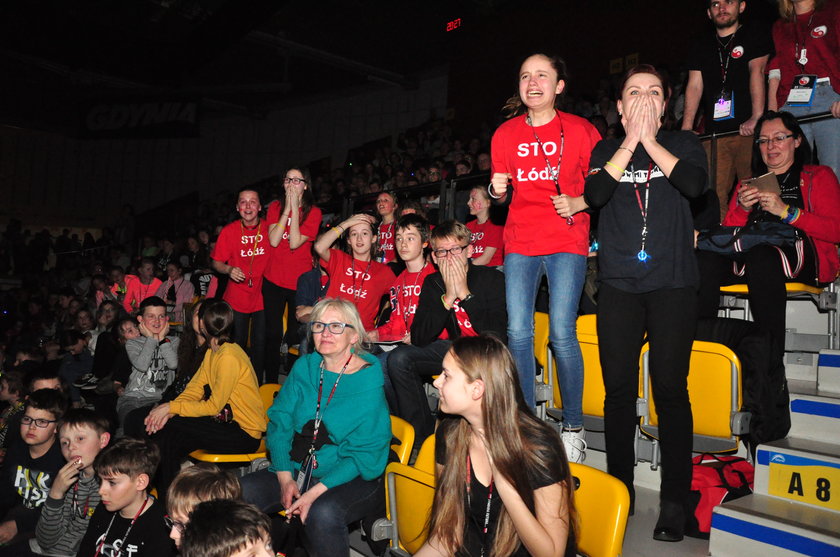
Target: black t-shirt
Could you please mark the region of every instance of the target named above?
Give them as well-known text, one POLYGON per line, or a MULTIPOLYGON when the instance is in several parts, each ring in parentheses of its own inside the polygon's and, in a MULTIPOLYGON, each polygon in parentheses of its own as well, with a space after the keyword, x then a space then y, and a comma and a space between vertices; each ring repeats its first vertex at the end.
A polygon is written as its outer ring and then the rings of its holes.
MULTIPOLYGON (((482 546, 485 546, 485 555, 489 554, 495 537, 496 525, 502 506, 502 500, 495 491, 490 501, 490 513, 486 540, 483 533, 490 487, 482 485, 475 476, 474 472, 470 469, 470 494, 464 493, 464 504, 468 511, 463 538, 463 545, 457 553, 455 557, 476 557, 481 555, 482 546)), ((535 490, 562 481, 565 477, 564 471, 567 466, 560 456, 564 450, 555 436, 545 436, 545 439, 540 439, 538 445, 544 445, 547 441, 554 444, 550 449, 541 452, 541 459, 545 464, 545 469, 529 469, 527 472, 531 488, 535 490)), ((443 441, 446 437, 446 432, 457 424, 461 418, 444 418, 436 433, 435 456, 437 464, 446 465, 446 446, 443 441)), ((566 557, 573 557, 577 554, 574 532, 570 529, 566 552, 566 557)), ((531 557, 523 544, 510 557, 531 557)))
POLYGON ((94 557, 98 548, 102 543, 101 557, 116 557, 119 551, 119 557, 169 557, 174 555, 174 547, 164 520, 166 512, 162 502, 149 498, 151 505, 138 518, 128 534, 128 539, 124 539, 132 519, 123 517, 118 513, 109 512, 102 503, 97 506, 77 553, 77 557, 94 557))
POLYGON ((66 462, 62 455, 57 438, 52 444, 47 452, 37 459, 31 457, 28 444, 18 438, 8 449, 0 474, 0 522, 7 520, 15 520, 19 533, 33 532, 40 514, 40 508, 45 501, 57 472, 66 462))
POLYGON ((749 61, 772 53, 772 39, 768 28, 759 24, 744 24, 732 35, 720 38, 715 31, 705 33, 693 41, 688 60, 688 69, 701 71, 703 80, 702 106, 705 114, 706 132, 718 133, 735 130, 752 115, 752 102, 749 86, 749 61), (713 121, 714 105, 718 100, 723 89, 734 94, 734 119, 713 121), (725 85, 723 81, 724 70, 726 75, 725 85))
MULTIPOLYGON (((600 210, 598 229, 599 253, 598 258, 599 280, 622 291, 637 294, 658 290, 699 286, 699 277, 694 249, 693 220, 688 199, 672 185, 655 163, 651 166, 651 159, 640 142, 633 158, 610 199, 600 210), (645 185, 650 182, 647 206, 647 236, 645 250, 650 258, 643 262, 638 257, 641 246, 643 219, 640 207, 645 205, 645 185)), ((680 160, 680 164, 687 163, 703 169, 707 167, 706 154, 696 136, 691 132, 660 131, 657 137, 660 144, 680 160)), ((620 145, 620 139, 607 139, 599 142, 594 149, 590 161, 591 166, 590 179, 595 178, 594 173, 602 169, 606 161, 612 157, 620 145)))

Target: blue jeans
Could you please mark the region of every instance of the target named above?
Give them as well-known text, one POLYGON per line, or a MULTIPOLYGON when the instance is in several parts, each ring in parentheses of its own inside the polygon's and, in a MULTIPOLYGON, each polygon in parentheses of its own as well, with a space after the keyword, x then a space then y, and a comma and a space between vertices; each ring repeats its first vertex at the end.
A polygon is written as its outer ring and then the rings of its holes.
POLYGON ((576 318, 586 274, 586 257, 582 255, 563 253, 539 256, 527 256, 509 252, 505 257, 506 296, 508 319, 508 344, 518 369, 520 381, 526 402, 531 407, 535 407, 535 383, 536 369, 534 355, 534 321, 533 316, 537 292, 542 276, 547 275, 549 290, 550 343, 557 363, 558 382, 563 399, 563 425, 574 427, 582 426, 583 361, 576 333, 576 318))
MULTIPOLYGON (((311 557, 338 557, 349 556, 349 542, 348 525, 370 516, 384 516, 385 507, 383 476, 371 481, 358 477, 348 482, 329 489, 316 499, 310 509, 304 529, 307 551, 311 557)), ((276 474, 266 469, 247 475, 240 479, 244 500, 255 505, 264 512, 273 513, 283 508, 280 499, 280 486, 276 474)))
MULTIPOLYGON (((820 164, 831 167, 835 174, 840 180, 840 138, 840 119, 831 118, 817 122, 800 125, 808 141, 812 146, 816 145, 817 153, 820 164)), ((840 96, 832 87, 840 89, 840 83, 829 84, 824 82, 817 84, 812 105, 808 107, 794 107, 786 105, 780 109, 788 111, 797 117, 822 112, 829 111, 833 102, 840 101, 840 96)))

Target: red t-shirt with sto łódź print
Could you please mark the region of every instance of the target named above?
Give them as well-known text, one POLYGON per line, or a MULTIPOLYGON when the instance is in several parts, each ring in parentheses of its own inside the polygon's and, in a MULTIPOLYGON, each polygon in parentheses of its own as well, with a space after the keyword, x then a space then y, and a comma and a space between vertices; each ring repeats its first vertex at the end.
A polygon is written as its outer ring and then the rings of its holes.
POLYGON ((413 273, 405 270, 398 276, 389 289, 389 296, 392 310, 389 321, 377 328, 380 341, 392 341, 401 340, 410 330, 419 299, 420 292, 423 282, 427 276, 435 272, 435 267, 430 263, 426 263, 421 271, 413 273))
POLYGON ((261 291, 264 272, 269 260, 269 244, 266 221, 261 219, 258 224, 251 228, 245 227, 239 219, 223 227, 210 258, 241 269, 245 275, 245 279, 239 283, 229 280, 224 292, 223 299, 228 302, 235 311, 242 313, 251 313, 263 310, 263 301, 261 291))
POLYGON ((388 224, 384 223, 380 223, 378 227, 378 241, 380 252, 380 261, 387 263, 396 260, 395 241, 395 221, 388 224))
POLYGON ((559 180, 561 193, 577 198, 583 194, 585 176, 588 172, 591 152, 601 137, 591 123, 580 117, 557 111, 556 117, 546 124, 532 128, 522 115, 504 122, 496 131, 491 142, 492 173, 511 173, 512 190, 507 190, 512 197, 504 230, 504 253, 515 253, 528 256, 545 255, 557 253, 588 254, 590 217, 585 211, 574 215, 574 224, 570 225, 556 213, 550 196, 557 195, 555 183, 550 176, 561 158, 559 180))
POLYGON ((356 305, 366 331, 373 329, 382 296, 387 292, 395 277, 391 269, 387 265, 373 261, 363 261, 355 259, 341 250, 331 249, 329 262, 321 260, 321 264, 326 271, 330 278, 330 285, 326 297, 342 298, 352 302, 356 305))
POLYGON ((489 220, 480 225, 477 219, 471 221, 466 224, 471 233, 471 238, 470 242, 473 246, 473 259, 482 256, 486 248, 496 248, 496 251, 491 259, 486 265, 495 267, 503 264, 504 253, 503 246, 503 227, 492 223, 489 220))
MULTIPOLYGON (((280 244, 273 248, 268 245, 270 256, 264 275, 265 279, 280 287, 292 290, 297 289, 297 280, 304 273, 312 269, 312 245, 320 227, 322 216, 321 210, 316 207, 312 207, 304 221, 299 224, 300 235, 308 237, 307 241, 296 249, 291 249, 289 241, 289 228, 292 217, 288 217, 283 235, 280 244)), ((268 207, 266 219, 268 225, 278 223, 282 213, 282 204, 278 201, 274 201, 268 207)))

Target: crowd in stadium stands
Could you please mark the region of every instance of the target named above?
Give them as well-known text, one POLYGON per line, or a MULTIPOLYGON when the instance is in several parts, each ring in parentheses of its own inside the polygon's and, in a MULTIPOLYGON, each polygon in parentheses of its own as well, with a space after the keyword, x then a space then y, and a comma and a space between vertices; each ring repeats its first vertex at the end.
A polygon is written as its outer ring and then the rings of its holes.
POLYGON ((351 150, 346 165, 318 175, 302 164, 279 170, 275 177, 183 205, 183 219, 159 219, 155 208, 140 218, 125 206, 117 226, 79 237, 66 228, 58 237, 10 221, 0 241, 0 276, 20 281, 0 292, 0 555, 273 555, 270 513, 286 510, 285 546, 297 540, 314 556, 348 554, 347 525, 384 515, 383 473, 392 437, 388 413, 406 419, 417 432, 413 459, 427 436, 437 432, 439 474, 429 539, 417 555, 574 555, 577 534, 568 462, 582 462, 587 448, 581 410, 583 365, 575 334, 576 315, 597 310, 604 383, 607 466, 633 493, 633 442, 639 349, 647 333, 661 432, 663 467, 660 514, 653 537, 676 542, 683 538, 690 478, 691 418, 685 376, 697 319, 715 319, 720 284, 748 282, 756 320, 781 363, 786 280, 823 286, 837 277, 840 201, 837 139, 840 135, 840 6, 833 0, 780 1, 782 17, 770 31, 740 22, 747 4, 738 0, 711 0, 706 13, 713 24, 679 76, 644 64, 629 70, 622 81, 604 79, 595 95, 570 95, 563 60, 536 53, 523 61, 505 119, 464 135, 437 119, 376 145, 351 150), (758 221, 794 228, 812 248, 758 246, 739 257, 696 251, 698 231, 758 221), (564 417, 555 430, 534 417, 534 308, 550 313, 550 342, 557 358, 564 417), (211 465, 180 468, 191 452, 255 453, 266 440, 271 465, 240 479, 211 465), (266 414, 259 386, 279 382, 285 385, 266 414), (710 173, 711 148, 691 131, 722 133, 710 173), (742 182, 765 172, 775 175, 776 192, 742 182), (426 386, 434 378, 441 411, 430 413, 426 386), (452 207, 439 197, 441 181, 456 183, 452 207), (795 116, 830 112, 819 122, 800 125, 795 116), (354 200, 354 214, 341 214, 347 199, 354 200))

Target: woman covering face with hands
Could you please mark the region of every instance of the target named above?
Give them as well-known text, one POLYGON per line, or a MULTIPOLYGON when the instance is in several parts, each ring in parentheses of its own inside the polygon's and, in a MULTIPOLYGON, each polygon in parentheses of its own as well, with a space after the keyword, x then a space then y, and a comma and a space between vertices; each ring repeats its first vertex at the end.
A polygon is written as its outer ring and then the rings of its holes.
POLYGON ((558 365, 558 381, 563 398, 563 437, 570 460, 580 462, 584 455, 582 406, 583 366, 575 325, 578 305, 584 282, 589 241, 589 217, 582 194, 591 151, 601 136, 587 120, 555 109, 566 86, 565 63, 559 58, 535 53, 523 61, 518 74, 518 94, 507 103, 511 118, 495 131, 491 144, 492 178, 488 191, 497 201, 510 204, 504 235, 506 290, 509 346, 516 362, 526 403, 535 407, 534 310, 537 291, 543 275, 547 276, 549 290, 550 340, 558 365))
POLYGON ((688 200, 707 189, 706 155, 697 138, 690 132, 671 132, 660 129, 670 91, 666 81, 654 67, 645 65, 632 68, 625 77, 618 107, 626 133, 625 138, 602 140, 594 149, 584 195, 589 206, 601 208, 599 219, 599 292, 597 324, 601 362, 606 392, 604 409, 608 472, 627 484, 633 502, 634 444, 639 368, 639 354, 646 335, 650 345, 650 368, 660 424, 662 460, 661 512, 653 535, 656 540, 677 541, 683 538, 686 500, 691 482, 692 415, 687 389, 687 376, 696 320, 696 290, 699 280, 694 252, 693 222, 688 200))
POLYGON ((299 324, 295 316, 295 294, 299 277, 312 269, 311 248, 321 223, 322 211, 314 205, 314 199, 311 189, 311 177, 307 168, 294 166, 288 169, 283 177, 283 199, 275 201, 268 205, 267 214, 270 259, 265 272, 262 290, 263 300, 266 316, 265 370, 266 382, 276 382, 281 362, 280 347, 284 342, 289 345, 297 344, 299 324), (287 312, 287 330, 284 335, 282 315, 287 312))

